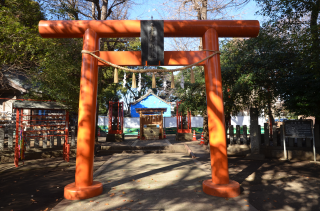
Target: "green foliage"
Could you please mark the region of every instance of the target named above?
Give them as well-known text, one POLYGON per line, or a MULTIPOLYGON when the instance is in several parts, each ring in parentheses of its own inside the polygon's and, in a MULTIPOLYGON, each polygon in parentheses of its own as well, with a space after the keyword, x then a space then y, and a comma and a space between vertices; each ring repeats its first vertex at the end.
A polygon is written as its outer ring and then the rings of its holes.
POLYGON ((4 3, 0 9, 0 59, 1 63, 0 66, 2 70, 13 71, 27 72, 29 70, 38 66, 38 57, 43 51, 42 45, 44 41, 41 38, 38 33, 37 26, 39 19, 44 19, 39 6, 36 2, 28 0, 15 0, 11 1, 4 1, 4 3))
POLYGON ((202 67, 198 66, 193 68, 194 73, 195 83, 191 83, 190 81, 191 77, 191 69, 179 72, 175 77, 175 86, 177 90, 176 89, 175 95, 177 98, 176 100, 182 101, 182 102, 179 108, 179 112, 186 114, 187 110, 191 111, 193 115, 202 114, 206 113, 207 107, 206 102, 206 98, 204 72, 202 67), (184 77, 184 88, 181 87, 180 83, 182 73, 184 77))
POLYGON ((34 69, 30 77, 35 89, 29 95, 33 98, 49 99, 61 102, 69 107, 72 111, 77 111, 79 103, 79 90, 81 66, 82 54, 81 56, 82 40, 78 39, 47 39, 44 47, 44 53, 39 58, 39 68, 34 69))
MULTIPOLYGON (((283 66, 277 82, 279 85, 277 90, 280 97, 284 100, 286 108, 291 112, 300 115, 313 116, 320 117, 320 111, 318 107, 320 100, 318 93, 320 86, 319 76, 320 62, 320 41, 319 24, 320 4, 320 0, 308 0, 304 1, 296 0, 256 0, 261 7, 260 14, 270 17, 274 37, 280 32, 282 36, 286 38, 283 43, 283 46, 289 46, 290 52, 285 57, 281 58, 281 62, 292 61, 283 66)), ((275 68, 279 67, 277 62, 275 68)))

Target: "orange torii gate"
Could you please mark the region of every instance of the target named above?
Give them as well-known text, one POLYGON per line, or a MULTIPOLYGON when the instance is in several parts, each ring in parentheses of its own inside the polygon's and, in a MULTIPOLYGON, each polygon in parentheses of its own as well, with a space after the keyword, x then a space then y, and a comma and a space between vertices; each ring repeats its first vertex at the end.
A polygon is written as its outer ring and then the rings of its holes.
MULTIPOLYGON (((64 198, 74 200, 90 198, 102 194, 102 183, 93 180, 93 170, 95 126, 97 95, 98 67, 105 65, 92 56, 87 54, 82 54, 82 61, 80 86, 78 138, 76 164, 75 182, 66 186, 64 190, 64 198)), ((225 128, 221 78, 220 57, 218 54, 197 65, 204 65, 206 87, 210 150, 212 178, 203 182, 203 191, 208 194, 223 197, 237 197, 240 193, 240 184, 229 179, 225 128)), ((140 20, 111 20, 103 21, 89 20, 87 21, 40 21, 39 26, 39 31, 42 37, 47 38, 83 38, 83 50, 91 51, 103 59, 115 64, 123 66, 141 66, 141 52, 115 51, 110 51, 99 52, 99 39, 103 37, 113 38, 118 37, 140 37, 140 20)), ((164 37, 202 37, 203 49, 219 51, 218 37, 256 37, 260 29, 259 22, 254 20, 175 20, 164 20, 164 37)), ((207 51, 168 51, 164 53, 164 66, 183 66, 192 64, 212 54, 207 51)))

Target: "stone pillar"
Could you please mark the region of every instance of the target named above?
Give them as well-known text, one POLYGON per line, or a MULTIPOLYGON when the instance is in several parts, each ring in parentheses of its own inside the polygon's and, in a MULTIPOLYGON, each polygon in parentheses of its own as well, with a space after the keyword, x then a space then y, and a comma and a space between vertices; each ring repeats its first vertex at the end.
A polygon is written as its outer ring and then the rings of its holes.
POLYGON ((273 145, 276 146, 277 146, 277 126, 275 125, 274 124, 272 128, 273 130, 273 145))
POLYGON ((250 137, 251 153, 254 154, 260 154, 260 149, 259 136, 260 132, 259 134, 258 116, 258 109, 256 108, 250 108, 250 137))
POLYGON ((230 125, 229 128, 229 135, 230 145, 234 145, 235 144, 234 141, 234 130, 233 125, 230 125))
POLYGON ((297 141, 297 147, 302 147, 302 138, 298 138, 297 141))
POLYGON ((0 151, 3 151, 4 149, 4 144, 5 132, 5 128, 1 126, 0 127, 0 151))
POLYGON ((262 126, 258 125, 258 141, 260 148, 261 146, 261 142, 262 144, 261 137, 261 127, 262 126))
POLYGON ((264 123, 264 144, 265 146, 269 146, 269 124, 268 123, 264 123))
POLYGON ((313 146, 313 142, 311 138, 307 138, 306 141, 306 147, 312 147, 313 146))
POLYGON ((240 125, 236 125, 236 142, 237 144, 241 144, 240 139, 240 125))
MULTIPOLYGON (((285 140, 284 133, 284 128, 283 130, 284 125, 280 125, 280 141, 281 139, 280 143, 283 148, 284 144, 283 140, 285 140)), ((277 144, 274 144, 274 146, 277 146, 277 144)))
MULTIPOLYGON (((35 139, 34 137, 34 148, 39 148, 39 142, 40 138, 36 137, 35 139)), ((38 134, 37 133, 37 135, 38 135, 38 134)))
POLYGON ((288 138, 288 143, 289 147, 293 147, 294 145, 294 138, 288 138))
POLYGON ((247 126, 245 125, 243 125, 243 144, 247 145, 248 144, 247 135, 247 126))
POLYGON ((45 150, 47 147, 47 133, 45 130, 43 134, 44 137, 42 139, 42 146, 45 150))
POLYGON ((319 124, 315 124, 314 126, 314 130, 315 144, 316 147, 320 147, 320 139, 319 134, 320 136, 319 131, 319 124))
POLYGON ((10 124, 8 128, 8 148, 9 150, 13 150, 13 126, 10 124))
POLYGON ((57 147, 60 147, 61 145, 61 136, 57 136, 57 147))
MULTIPOLYGON (((54 147, 54 136, 51 136, 49 137, 50 143, 49 147, 52 148, 54 147)), ((52 132, 48 133, 51 134, 51 133, 52 132)))
POLYGON ((75 147, 76 143, 75 145, 75 126, 71 126, 71 147, 75 147))

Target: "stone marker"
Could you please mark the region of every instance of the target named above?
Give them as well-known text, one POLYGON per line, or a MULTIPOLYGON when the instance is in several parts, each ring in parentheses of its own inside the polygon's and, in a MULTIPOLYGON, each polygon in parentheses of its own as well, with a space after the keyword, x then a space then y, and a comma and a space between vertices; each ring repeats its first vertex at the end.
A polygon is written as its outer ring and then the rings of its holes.
POLYGON ((0 127, 0 151, 3 151, 4 149, 4 144, 5 132, 5 128, 4 127, 0 127))
POLYGON ((240 139, 240 125, 236 125, 236 142, 237 144, 241 144, 240 139))
POLYGON ((8 148, 9 150, 13 150, 13 126, 11 125, 9 125, 8 130, 8 148))
POLYGON ((269 142, 269 124, 268 123, 264 123, 264 144, 265 146, 269 146, 270 145, 269 142))

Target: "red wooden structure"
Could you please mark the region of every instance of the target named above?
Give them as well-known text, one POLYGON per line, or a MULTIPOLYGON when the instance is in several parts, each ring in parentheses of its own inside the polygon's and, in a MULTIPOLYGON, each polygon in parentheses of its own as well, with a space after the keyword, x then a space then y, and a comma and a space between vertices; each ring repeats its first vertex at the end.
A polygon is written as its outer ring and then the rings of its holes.
POLYGON ((177 127, 177 133, 190 133, 192 132, 191 125, 191 111, 188 110, 187 112, 187 116, 185 116, 181 113, 179 111, 179 106, 181 103, 181 101, 178 101, 176 105, 176 109, 177 127))
POLYGON ((124 117, 123 108, 123 102, 115 101, 117 102, 111 101, 109 101, 109 123, 108 134, 123 134, 123 115, 124 117))
POLYGON ((30 146, 30 140, 38 138, 38 139, 42 138, 43 145, 47 145, 48 138, 53 137, 64 137, 63 152, 63 156, 64 160, 69 161, 70 148, 70 144, 68 144, 68 139, 69 113, 67 110, 59 108, 55 102, 13 102, 13 108, 16 112, 16 132, 15 153, 15 157, 14 162, 16 167, 18 167, 19 157, 19 146, 18 148, 19 137, 22 132, 22 137, 24 141, 24 146, 30 146), (40 107, 42 103, 45 104, 44 107, 40 107), (39 110, 43 114, 39 115, 39 110), (28 112, 24 112, 25 110, 29 110, 28 112))

